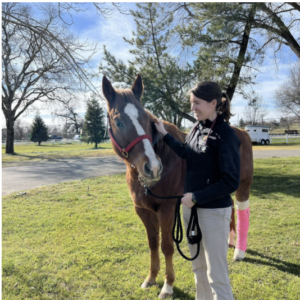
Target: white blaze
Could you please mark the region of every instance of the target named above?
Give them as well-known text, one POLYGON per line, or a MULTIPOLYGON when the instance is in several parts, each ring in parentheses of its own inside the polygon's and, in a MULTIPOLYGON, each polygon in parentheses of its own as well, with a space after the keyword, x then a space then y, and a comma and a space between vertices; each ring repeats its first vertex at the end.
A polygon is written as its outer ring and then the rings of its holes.
MULTIPOLYGON (((145 154, 149 159, 150 164, 155 177, 157 177, 159 169, 159 162, 156 157, 155 153, 149 140, 147 139, 143 139, 142 141, 144 145, 145 150, 145 154)), ((125 114, 126 113, 133 123, 138 135, 141 136, 146 134, 143 128, 140 124, 138 120, 138 111, 136 107, 132 104, 130 103, 128 104, 127 104, 124 110, 125 114)))

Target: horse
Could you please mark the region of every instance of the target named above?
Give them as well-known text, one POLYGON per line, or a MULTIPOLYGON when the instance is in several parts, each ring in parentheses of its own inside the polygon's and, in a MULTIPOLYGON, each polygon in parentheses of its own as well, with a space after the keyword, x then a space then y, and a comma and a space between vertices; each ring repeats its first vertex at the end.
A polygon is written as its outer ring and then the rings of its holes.
MULTIPOLYGON (((154 123, 156 117, 144 109, 141 100, 144 89, 142 77, 138 74, 131 89, 123 89, 115 90, 109 80, 104 76, 102 82, 102 90, 107 103, 108 118, 110 126, 110 132, 113 148, 116 154, 123 159, 126 166, 126 180, 136 213, 140 218, 146 229, 150 251, 150 270, 141 287, 146 288, 156 284, 156 278, 160 269, 159 248, 159 230, 161 230, 161 248, 165 258, 166 266, 165 281, 158 298, 164 299, 173 294, 173 286, 175 275, 172 260, 174 252, 174 246, 172 238, 172 229, 174 222, 174 212, 177 199, 162 200, 149 195, 145 196, 144 183, 148 186, 155 195, 166 197, 183 194, 185 171, 186 166, 185 161, 177 156, 163 141, 163 137, 155 128, 154 123)), ((241 174, 241 183, 236 195, 240 201, 249 199, 249 195, 252 178, 250 162, 241 174)), ((251 157, 247 144, 247 133, 234 129, 241 141, 241 159, 248 161, 251 157)), ((186 134, 181 131, 174 125, 164 120, 165 129, 179 141, 184 142, 186 134)), ((231 243, 233 246, 235 231, 234 217, 232 218, 231 227, 231 243)))

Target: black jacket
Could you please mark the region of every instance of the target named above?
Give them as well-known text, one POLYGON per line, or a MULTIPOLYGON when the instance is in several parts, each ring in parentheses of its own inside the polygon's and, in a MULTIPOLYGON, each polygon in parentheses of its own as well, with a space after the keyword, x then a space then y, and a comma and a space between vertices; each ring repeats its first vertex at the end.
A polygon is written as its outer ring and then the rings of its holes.
POLYGON ((194 193, 197 201, 197 206, 203 208, 222 208, 232 206, 230 194, 238 189, 240 181, 240 156, 239 152, 240 142, 234 131, 224 119, 222 115, 217 118, 207 142, 207 152, 203 152, 203 147, 209 131, 212 125, 211 120, 206 120, 205 124, 201 121, 195 123, 190 133, 186 136, 186 140, 184 144, 178 141, 172 136, 169 133, 165 135, 164 140, 179 157, 186 159, 186 173, 184 189, 184 193, 190 192, 194 193))

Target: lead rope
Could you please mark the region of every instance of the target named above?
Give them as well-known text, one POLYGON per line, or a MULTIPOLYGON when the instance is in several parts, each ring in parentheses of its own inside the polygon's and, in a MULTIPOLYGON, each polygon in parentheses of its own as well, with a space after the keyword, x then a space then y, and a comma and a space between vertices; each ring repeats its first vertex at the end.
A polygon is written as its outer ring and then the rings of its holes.
POLYGON ((197 250, 195 255, 192 259, 184 255, 180 248, 180 244, 183 239, 183 231, 181 219, 180 214, 180 210, 181 200, 183 196, 160 197, 152 193, 144 184, 145 192, 146 197, 148 194, 159 199, 173 199, 177 198, 175 209, 175 215, 173 228, 172 233, 172 237, 181 256, 186 260, 191 261, 197 258, 200 252, 200 243, 202 239, 202 235, 199 224, 198 219, 197 209, 195 204, 191 209, 191 213, 189 222, 186 234, 189 244, 197 244, 197 250), (196 233, 194 232, 196 227, 196 233))

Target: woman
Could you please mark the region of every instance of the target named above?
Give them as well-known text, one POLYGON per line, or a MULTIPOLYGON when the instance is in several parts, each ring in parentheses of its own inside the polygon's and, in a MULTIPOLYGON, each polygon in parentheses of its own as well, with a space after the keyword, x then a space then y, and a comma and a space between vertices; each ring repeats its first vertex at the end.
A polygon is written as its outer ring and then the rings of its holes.
MULTIPOLYGON (((196 299, 207 300, 233 299, 228 272, 227 256, 228 248, 228 239, 231 217, 232 206, 230 194, 239 188, 240 176, 240 157, 239 152, 240 142, 235 133, 228 123, 230 116, 230 102, 228 97, 221 89, 217 83, 205 81, 192 88, 190 97, 191 109, 195 115, 197 121, 188 135, 184 144, 180 143, 166 131, 162 121, 157 120, 155 125, 158 131, 164 135, 164 142, 170 146, 177 155, 186 159, 186 174, 184 190, 184 197, 182 198, 184 223, 187 228, 192 206, 197 205, 198 220, 202 233, 202 240, 200 246, 200 255, 191 263, 195 274, 196 290, 196 299)), ((190 256, 194 256, 196 252, 196 245, 189 244, 190 256)))

